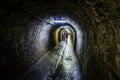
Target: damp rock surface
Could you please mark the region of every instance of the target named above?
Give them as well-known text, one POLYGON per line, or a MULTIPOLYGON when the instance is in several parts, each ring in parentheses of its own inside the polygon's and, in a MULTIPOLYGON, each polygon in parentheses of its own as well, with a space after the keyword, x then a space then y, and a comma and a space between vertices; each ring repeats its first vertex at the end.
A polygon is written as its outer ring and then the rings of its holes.
MULTIPOLYGON (((49 48, 49 47, 54 48, 49 45, 51 45, 55 46, 51 43, 50 43, 48 38, 49 32, 52 26, 51 24, 44 22, 44 18, 51 16, 58 15, 63 15, 67 16, 71 18, 76 22, 81 26, 79 26, 83 33, 83 37, 82 48, 78 50, 75 54, 76 54, 80 65, 82 77, 83 80, 120 80, 120 4, 119 6, 120 2, 119 0, 68 0, 59 0, 61 1, 53 0, 52 1, 46 0, 5 0, 7 1, 1 0, 0 3, 1 6, 0 9, 0 59, 1 69, 3 80, 9 80, 7 79, 16 80, 22 75, 36 62, 42 57, 44 53, 48 52, 49 48), (41 25, 46 25, 44 26, 41 25)), ((70 59, 69 57, 68 60, 70 59)))

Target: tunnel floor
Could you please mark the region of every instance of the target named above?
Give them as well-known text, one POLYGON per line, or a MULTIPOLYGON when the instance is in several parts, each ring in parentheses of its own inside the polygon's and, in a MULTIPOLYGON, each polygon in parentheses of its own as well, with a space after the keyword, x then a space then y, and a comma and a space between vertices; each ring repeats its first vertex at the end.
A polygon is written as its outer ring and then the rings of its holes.
POLYGON ((57 46, 52 50, 47 53, 34 64, 25 74, 20 80, 79 80, 81 79, 80 72, 79 64, 75 55, 75 53, 72 45, 70 36, 68 36, 67 43, 65 41, 61 41, 59 45, 57 46))

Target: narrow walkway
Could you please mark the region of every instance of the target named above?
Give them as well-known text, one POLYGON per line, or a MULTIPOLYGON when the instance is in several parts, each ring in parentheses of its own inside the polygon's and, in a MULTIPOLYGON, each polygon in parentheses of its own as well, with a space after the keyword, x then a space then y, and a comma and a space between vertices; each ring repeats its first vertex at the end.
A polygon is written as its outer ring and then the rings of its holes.
POLYGON ((32 66, 25 74, 20 80, 80 80, 80 71, 78 62, 74 52, 72 44, 70 38, 70 36, 68 36, 68 39, 67 43, 63 41, 51 51, 45 54, 42 58, 38 60, 38 62, 34 63, 36 64, 32 66))
POLYGON ((75 55, 71 41, 70 36, 68 36, 67 44, 66 45, 63 55, 60 65, 60 68, 58 69, 62 69, 58 71, 60 72, 55 75, 57 75, 55 80, 80 80, 81 76, 80 75, 80 70, 79 66, 78 61, 75 55))

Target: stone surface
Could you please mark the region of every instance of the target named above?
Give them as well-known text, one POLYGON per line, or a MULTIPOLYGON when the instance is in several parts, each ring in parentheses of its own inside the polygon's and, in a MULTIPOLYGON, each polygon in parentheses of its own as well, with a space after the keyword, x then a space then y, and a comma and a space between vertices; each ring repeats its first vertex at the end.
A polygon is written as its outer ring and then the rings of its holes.
MULTIPOLYGON (((40 38, 41 42, 39 46, 39 43, 34 43, 39 41, 38 36, 42 29, 46 29, 41 26, 40 26, 43 18, 48 17, 54 15, 67 15, 79 24, 81 29, 83 33, 83 42, 82 49, 77 53, 75 54, 81 54, 77 56, 79 60, 83 80, 119 80, 120 78, 120 4, 119 6, 120 2, 119 0, 68 0, 59 0, 61 1, 53 0, 52 1, 46 0, 21 0, 14 0, 8 1, 1 0, 0 3, 1 6, 0 11, 0 55, 1 53, 0 59, 1 69, 2 75, 7 77, 3 77, 4 80, 9 80, 7 79, 16 80, 20 76, 46 52, 48 51, 48 47, 50 47, 47 42, 47 36, 43 37, 45 38, 40 38), (36 27, 38 28, 40 29, 36 29, 36 27), (45 39, 45 43, 44 41, 43 39, 45 39), (42 47, 43 44, 44 47, 42 47), (5 72, 7 73, 2 73, 5 72)), ((48 29, 45 34, 47 34, 48 29)))
POLYGON ((27 70, 25 74, 23 74, 23 76, 19 79, 22 80, 47 80, 51 78, 51 76, 53 76, 54 75, 57 68, 59 64, 63 54, 66 44, 65 42, 62 42, 52 50, 43 55, 42 58, 39 59, 31 68, 27 70))

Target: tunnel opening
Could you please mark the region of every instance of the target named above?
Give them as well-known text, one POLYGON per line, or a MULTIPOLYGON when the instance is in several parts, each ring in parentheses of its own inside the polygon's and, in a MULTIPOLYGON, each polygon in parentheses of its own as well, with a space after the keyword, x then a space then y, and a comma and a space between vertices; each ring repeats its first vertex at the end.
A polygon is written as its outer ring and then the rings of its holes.
POLYGON ((73 27, 73 26, 68 23, 62 23, 64 24, 57 23, 53 25, 50 31, 49 36, 49 50, 50 50, 54 47, 58 45, 61 41, 64 41, 61 31, 65 29, 70 29, 72 37, 71 35, 71 38, 75 38, 73 39, 71 39, 73 44, 74 50, 76 50, 76 46, 77 38, 76 39, 77 35, 76 37, 76 31, 73 27), (58 29, 60 30, 57 30, 58 29), (72 29, 72 30, 71 31, 71 29, 72 29), (72 34, 73 33, 75 34, 72 34))
MULTIPOLYGON (((48 48, 47 48, 49 52, 51 50, 62 40, 60 35, 56 36, 55 37, 56 33, 55 35, 56 30, 57 30, 60 32, 64 26, 68 26, 74 31, 75 35, 75 41, 73 42, 75 42, 73 46, 75 54, 80 64, 82 63, 82 60, 81 60, 83 56, 84 50, 83 52, 84 46, 83 48, 84 44, 84 31, 82 30, 82 26, 80 25, 75 21, 71 18, 66 16, 64 16, 64 22, 62 22, 62 23, 58 21, 56 23, 55 21, 53 15, 52 17, 48 17, 44 19, 46 21, 43 21, 49 25, 48 28, 49 26, 49 31, 47 31, 48 35, 49 35, 48 38, 49 39, 48 42, 48 48), (54 38, 57 37, 57 39, 54 38), (61 29, 59 30, 57 29, 61 29)), ((48 27, 44 25, 43 28, 48 27)))

